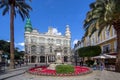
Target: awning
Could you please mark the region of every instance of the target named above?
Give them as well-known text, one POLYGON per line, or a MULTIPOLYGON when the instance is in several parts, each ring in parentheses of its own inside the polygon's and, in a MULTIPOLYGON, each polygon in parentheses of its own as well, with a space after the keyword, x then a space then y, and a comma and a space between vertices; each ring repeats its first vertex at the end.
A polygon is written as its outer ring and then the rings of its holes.
POLYGON ((101 55, 93 57, 95 59, 105 59, 116 58, 116 56, 104 54, 101 54, 101 55))
POLYGON ((112 58, 116 58, 116 56, 115 55, 111 55, 103 54, 105 57, 112 58))

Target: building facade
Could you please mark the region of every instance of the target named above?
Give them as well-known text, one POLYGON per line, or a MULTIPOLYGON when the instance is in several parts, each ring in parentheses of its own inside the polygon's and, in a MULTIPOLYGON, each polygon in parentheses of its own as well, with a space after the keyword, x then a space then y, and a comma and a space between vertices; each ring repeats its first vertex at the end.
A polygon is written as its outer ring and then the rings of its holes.
POLYGON ((91 38, 89 35, 85 36, 80 40, 77 42, 77 45, 76 43, 74 49, 76 50, 82 47, 90 46, 99 45, 101 48, 103 54, 108 54, 117 53, 117 41, 115 29, 114 30, 113 26, 109 27, 111 26, 108 26, 104 28, 99 37, 98 35, 98 31, 94 32, 91 36, 91 38))
POLYGON ((25 27, 25 31, 24 35, 25 39, 25 51, 27 55, 26 58, 29 63, 54 63, 56 62, 56 58, 60 58, 62 61, 62 62, 66 63, 70 62, 71 52, 71 33, 69 27, 69 25, 66 25, 66 28, 65 35, 62 35, 54 33, 53 29, 51 26, 48 30, 48 32, 44 33, 37 32, 39 31, 37 30, 32 28, 32 25, 30 19, 27 19, 27 21, 25 27))

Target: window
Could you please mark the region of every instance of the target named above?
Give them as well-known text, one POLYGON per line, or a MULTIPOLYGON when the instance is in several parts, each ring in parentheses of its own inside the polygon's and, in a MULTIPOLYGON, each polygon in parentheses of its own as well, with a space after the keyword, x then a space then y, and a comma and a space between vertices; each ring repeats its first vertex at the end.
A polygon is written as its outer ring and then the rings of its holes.
POLYGON ((100 41, 100 36, 98 36, 98 44, 100 41))
POLYGON ((44 43, 45 42, 45 38, 41 37, 39 39, 39 43, 44 43))
POLYGON ((42 46, 40 48, 40 53, 44 53, 45 52, 45 48, 46 47, 42 46))
POLYGON ((67 45, 69 43, 67 42, 69 41, 65 40, 63 41, 64 45, 67 45))
POLYGON ((61 40, 59 39, 57 39, 56 42, 57 44, 61 44, 61 40))
POLYGON ((64 53, 67 54, 67 47, 64 48, 64 53))
POLYGON ((66 56, 64 56, 64 62, 68 62, 68 57, 66 56))
POLYGON ((103 53, 109 53, 110 49, 110 44, 103 46, 103 53))
POLYGON ((48 37, 47 42, 50 43, 50 38, 49 39, 48 37))
POLYGON ((117 52, 117 41, 115 41, 114 44, 114 51, 117 52))
POLYGON ((105 33, 106 37, 106 39, 108 39, 110 35, 109 28, 108 26, 105 33))
POLYGON ((54 43, 54 39, 49 38, 48 37, 47 42, 50 44, 54 43))
POLYGON ((25 53, 28 53, 28 47, 29 46, 25 45, 25 53))
POLYGON ((48 56, 48 61, 50 62, 54 62, 55 60, 55 56, 48 56))
POLYGON ((52 53, 52 46, 50 46, 50 53, 52 53))
POLYGON ((29 41, 29 37, 26 37, 25 40, 26 43, 30 42, 29 41))
POLYGON ((51 39, 51 43, 54 43, 54 39, 51 39))
POLYGON ((31 47, 31 52, 32 54, 36 53, 36 47, 37 46, 33 45, 31 47))
POLYGON ((112 25, 113 29, 112 28, 113 32, 112 30, 113 34, 112 32, 113 36, 116 35, 116 32, 113 26, 112 25))
POLYGON ((37 39, 36 37, 32 37, 31 39, 31 43, 36 43, 37 39))

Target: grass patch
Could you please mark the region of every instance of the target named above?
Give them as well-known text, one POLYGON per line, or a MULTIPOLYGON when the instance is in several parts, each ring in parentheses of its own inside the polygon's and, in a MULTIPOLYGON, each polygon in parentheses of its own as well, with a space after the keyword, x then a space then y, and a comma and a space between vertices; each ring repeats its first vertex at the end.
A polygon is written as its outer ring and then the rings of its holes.
POLYGON ((70 65, 66 65, 62 64, 63 65, 57 65, 56 68, 56 73, 60 74, 64 74, 73 73, 74 71, 74 66, 70 65))

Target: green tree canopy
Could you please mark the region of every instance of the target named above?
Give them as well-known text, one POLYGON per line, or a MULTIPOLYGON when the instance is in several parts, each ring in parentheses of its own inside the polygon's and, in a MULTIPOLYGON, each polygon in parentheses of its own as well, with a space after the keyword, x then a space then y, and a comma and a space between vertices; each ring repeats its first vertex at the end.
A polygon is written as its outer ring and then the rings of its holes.
MULTIPOLYGON (((4 40, 0 40, 0 50, 3 51, 3 55, 8 55, 8 59, 10 59, 10 42, 4 40)), ((15 57, 15 59, 21 59, 21 57, 24 57, 24 53, 26 52, 22 51, 19 51, 19 48, 15 47, 17 48, 14 48, 15 55, 14 53, 15 57)))
POLYGON ((0 50, 6 53, 10 53, 10 42, 4 41, 5 40, 0 40, 0 50))
POLYGON ((100 46, 89 46, 87 47, 79 48, 78 51, 79 57, 91 57, 99 55, 101 53, 101 49, 100 46))

